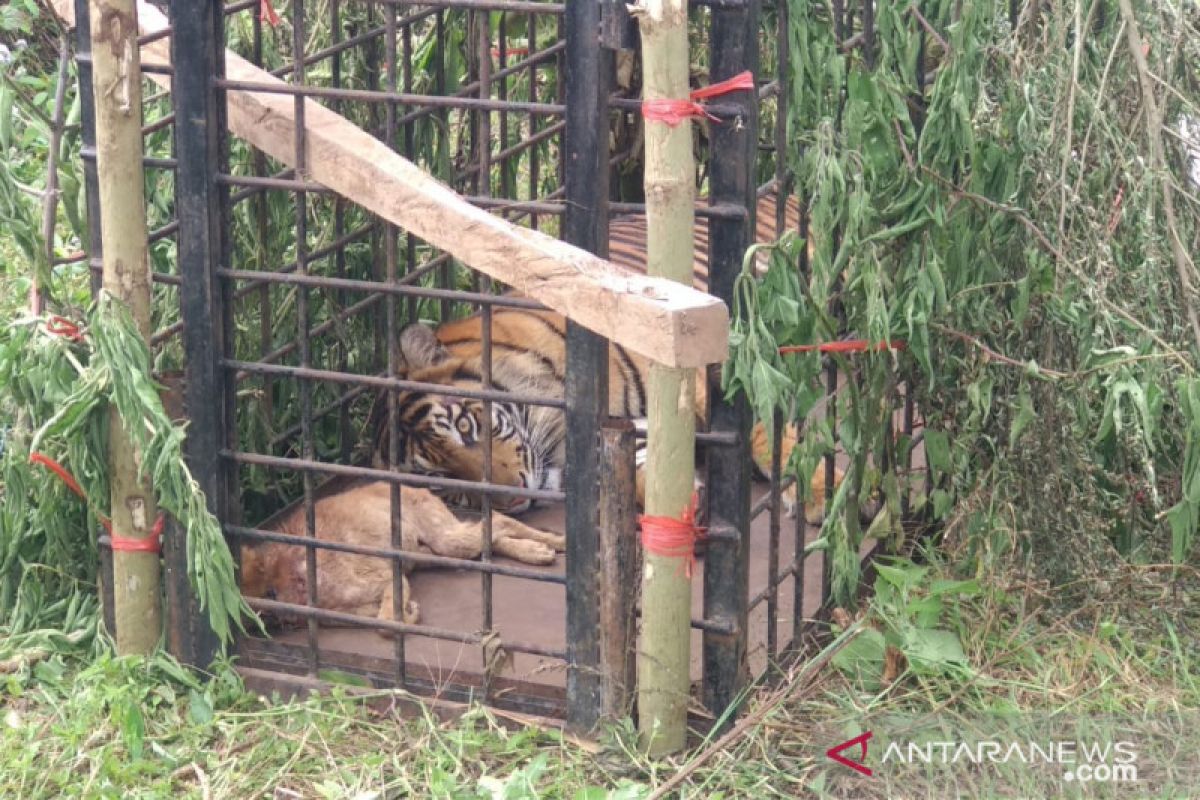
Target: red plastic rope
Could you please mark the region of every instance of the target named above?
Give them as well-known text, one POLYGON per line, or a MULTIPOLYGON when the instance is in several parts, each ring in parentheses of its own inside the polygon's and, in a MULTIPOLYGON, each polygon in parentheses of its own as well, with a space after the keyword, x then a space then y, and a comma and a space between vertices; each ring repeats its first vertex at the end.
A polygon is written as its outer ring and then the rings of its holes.
POLYGON ((272 27, 276 27, 280 24, 281 20, 277 12, 273 6, 271 0, 260 0, 260 11, 259 16, 260 20, 267 23, 272 27))
POLYGON ((753 72, 745 71, 734 77, 691 92, 687 100, 668 99, 653 99, 643 101, 642 108, 643 117, 648 120, 662 122, 673 128, 692 118, 705 117, 718 122, 718 118, 708 113, 701 101, 733 92, 755 88, 753 72))
POLYGON ((873 351, 882 351, 890 349, 899 350, 905 350, 906 343, 902 340, 871 342, 859 339, 860 340, 846 340, 837 342, 806 345, 783 346, 779 348, 780 354, 810 352, 816 351, 823 353, 848 353, 873 351))
MULTIPOLYGON (((509 47, 504 52, 506 56, 527 56, 531 53, 528 47, 509 47)), ((491 51, 492 57, 499 58, 501 55, 501 49, 498 47, 493 47, 491 51)))
MULTIPOLYGON (((144 538, 128 538, 114 532, 111 521, 99 514, 99 521, 109 535, 112 550, 128 552, 159 552, 161 547, 161 536, 164 526, 164 518, 160 513, 150 535, 144 538)), ((45 454, 35 452, 30 455, 30 463, 41 465, 52 471, 74 493, 86 502, 87 498, 81 487, 65 467, 45 454)))
POLYGON ((46 328, 49 333, 67 338, 75 342, 83 341, 83 336, 78 325, 63 317, 55 315, 50 317, 46 323, 46 328))
POLYGON ((34 452, 30 457, 30 463, 35 464, 39 464, 49 469, 57 475, 69 489, 82 499, 86 500, 86 496, 80 486, 69 472, 60 464, 44 454, 34 452))
POLYGON ((640 515, 638 519, 641 527, 641 540, 645 551, 659 556, 685 559, 683 566, 686 577, 692 579, 695 561, 695 547, 697 540, 703 538, 706 528, 695 526, 695 515, 697 499, 694 495, 680 518, 640 515))
POLYGON ((109 524, 105 526, 110 535, 110 546, 113 551, 130 552, 144 552, 159 553, 161 546, 161 536, 164 526, 164 517, 160 514, 157 518, 149 536, 142 538, 128 538, 115 533, 109 524))

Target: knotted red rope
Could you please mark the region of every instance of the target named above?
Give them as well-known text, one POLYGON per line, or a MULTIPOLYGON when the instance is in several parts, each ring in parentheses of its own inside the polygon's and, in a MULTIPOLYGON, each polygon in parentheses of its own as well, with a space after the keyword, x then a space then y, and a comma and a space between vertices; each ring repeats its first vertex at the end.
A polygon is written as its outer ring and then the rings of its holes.
POLYGON ((684 121, 694 118, 705 117, 718 122, 718 118, 708 113, 701 101, 736 91, 754 89, 755 85, 752 72, 745 71, 730 79, 693 91, 686 100, 670 99, 653 99, 643 101, 642 108, 643 117, 648 120, 662 122, 674 128, 684 121))
POLYGON ((871 342, 865 340, 857 339, 826 343, 803 345, 783 346, 778 349, 780 354, 807 352, 838 353, 866 352, 871 350, 882 351, 890 349, 899 350, 905 350, 906 343, 902 340, 871 342))
MULTIPOLYGON (((528 47, 509 47, 504 51, 505 57, 514 56, 527 56, 531 53, 528 47)), ((498 47, 492 47, 491 52, 492 56, 499 59, 501 55, 501 49, 498 47)))
MULTIPOLYGON (((115 533, 110 520, 101 515, 97 515, 109 538, 112 551, 159 553, 161 545, 161 536, 164 525, 164 518, 160 513, 149 536, 142 538, 131 538, 115 533)), ((86 502, 87 498, 79 484, 63 466, 49 456, 35 452, 30 455, 30 463, 41 465, 52 471, 74 493, 86 502)))
POLYGON ((281 20, 277 12, 273 6, 271 0, 260 0, 260 8, 259 19, 264 22, 268 23, 272 27, 276 27, 280 24, 281 20))
POLYGON ((703 538, 706 528, 695 526, 695 517, 697 498, 695 494, 679 518, 643 515, 639 515, 638 519, 641 527, 641 541, 646 552, 659 556, 686 559, 683 563, 684 572, 688 580, 692 578, 695 561, 695 547, 697 540, 703 538))
POLYGON ((49 317, 46 323, 46 328, 49 333, 67 338, 75 342, 83 341, 83 336, 78 325, 61 316, 54 315, 49 317))

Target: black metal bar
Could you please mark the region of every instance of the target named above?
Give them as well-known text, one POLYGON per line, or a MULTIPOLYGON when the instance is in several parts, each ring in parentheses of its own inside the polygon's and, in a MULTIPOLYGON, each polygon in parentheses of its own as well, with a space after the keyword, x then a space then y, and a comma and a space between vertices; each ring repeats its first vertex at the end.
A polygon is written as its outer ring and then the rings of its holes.
MULTIPOLYGON (((751 479, 749 450, 750 410, 743 395, 728 402, 720 388, 719 366, 708 371, 708 395, 711 399, 710 431, 735 433, 742 438, 737 446, 713 450, 708 459, 709 524, 724 524, 740 532, 736 541, 713 541, 707 548, 704 573, 704 619, 728 622, 738 633, 734 635, 705 634, 703 651, 705 705, 718 715, 736 701, 749 678, 746 658, 749 579, 749 515, 751 479)), ((743 91, 725 104, 738 106, 740 124, 713 124, 710 151, 721 155, 710 163, 710 205, 740 205, 747 210, 744 220, 710 218, 709 257, 710 291, 732 306, 734 280, 741 270, 743 255, 754 240, 756 199, 754 154, 758 133, 757 94, 743 91)), ((710 83, 723 80, 748 69, 758 76, 758 34, 759 2, 752 0, 742 8, 714 8, 711 12, 710 53, 710 83)))
MULTIPOLYGON (((482 11, 501 11, 536 14, 551 14, 560 15, 565 13, 566 3, 553 3, 531 2, 519 0, 429 0, 421 5, 435 6, 444 9, 462 9, 482 11)), ((411 6, 415 0, 365 0, 369 2, 377 2, 383 5, 394 6, 411 6)))
MULTIPOLYGON (((76 57, 79 86, 81 114, 81 139, 83 148, 95 149, 95 112, 90 53, 91 48, 88 0, 75 0, 76 28, 76 57)), ((87 251, 92 260, 102 260, 102 250, 99 185, 95 161, 85 161, 83 165, 88 227, 88 240, 87 251)), ((101 286, 101 275, 93 273, 91 277, 91 287, 93 296, 97 295, 101 286)), ((109 631, 115 630, 112 621, 108 620, 109 631)), ((110 603, 106 613, 111 614, 112 610, 110 603)))
POLYGON ((770 489, 769 496, 772 500, 769 513, 768 560, 767 568, 769 592, 767 596, 767 655, 772 659, 778 655, 778 633, 777 626, 779 602, 778 590, 779 578, 779 548, 781 525, 780 515, 783 502, 781 483, 782 459, 781 461, 782 435, 784 421, 783 414, 775 408, 772 423, 770 469, 770 489))
POLYGON ((238 463, 304 472, 363 478, 422 488, 477 492, 486 491, 499 496, 550 501, 560 501, 564 499, 564 493, 560 491, 531 489, 425 475, 414 474, 316 461, 302 458, 286 458, 226 449, 221 452, 222 457, 238 463))
POLYGON ((455 300, 508 308, 545 309, 543 305, 527 298, 490 295, 408 285, 401 283, 393 284, 353 279, 346 279, 316 275, 292 274, 277 272, 238 270, 221 268, 217 273, 224 278, 262 282, 367 292, 381 292, 393 295, 455 300))
POLYGON ((291 377, 296 379, 371 386, 383 389, 434 392, 451 397, 509 402, 553 408, 567 408, 567 401, 548 397, 493 390, 471 389, 457 386, 334 371, 314 368, 240 361, 232 359, 224 359, 220 362, 225 368, 259 374, 268 374, 291 377))
MULTIPOLYGON (((598 578, 599 526, 599 431, 608 413, 608 341, 568 321, 566 381, 567 422, 566 507, 567 566, 568 722, 575 730, 591 731, 599 720, 601 709, 598 578)), ((570 3, 564 18, 567 44, 564 86, 568 126, 564 144, 566 212, 563 224, 564 240, 604 257, 607 250, 608 149, 607 98, 614 63, 612 52, 600 48, 600 4, 593 2, 570 3)))
POLYGON ((505 576, 547 583, 565 584, 565 576, 561 574, 491 562, 450 557, 393 548, 382 548, 324 539, 315 540, 302 536, 240 526, 227 526, 227 533, 232 536, 253 541, 267 541, 337 552, 391 559, 400 559, 418 566, 458 569, 505 576))
MULTIPOLYGON (((386 339, 387 377, 394 380, 400 368, 398 295, 390 294, 385 307, 384 331, 386 339)), ((385 7, 386 84, 389 91, 394 93, 398 86, 397 41, 397 13, 394 5, 385 7)), ((396 390, 387 392, 388 470, 396 473, 403 458, 400 452, 399 423, 399 397, 396 390)), ((403 513, 401 485, 392 483, 389 494, 389 524, 390 540, 393 548, 399 549, 402 545, 402 519, 403 513)), ((398 282, 397 227, 388 223, 385 227, 385 278, 390 285, 398 282)), ((403 609, 403 561, 398 560, 393 563, 390 577, 393 597, 393 616, 402 619, 403 609)), ((406 642, 402 633, 394 639, 393 654, 396 664, 396 681, 403 687, 406 683, 406 642)), ((396 148, 396 104, 389 101, 385 106, 384 139, 389 148, 396 148)))
MULTIPOLYGON (((480 644, 483 638, 477 633, 466 633, 449 629, 370 617, 363 617, 313 606, 300 605, 259 598, 247 598, 247 602, 254 610, 285 614, 304 618, 314 627, 320 622, 391 632, 402 635, 414 635, 466 644, 480 644)), ((564 651, 536 644, 506 639, 504 643, 505 650, 525 653, 558 659, 564 658, 564 651)))
MULTIPOLYGON (((314 421, 320 419, 329 413, 350 403, 367 392, 368 387, 357 385, 333 401, 315 410, 313 414, 314 421)), ((300 432, 300 427, 298 423, 272 437, 267 444, 268 450, 272 450, 300 432)))
POLYGON ((534 103, 515 101, 483 100, 476 98, 445 97, 393 91, 379 91, 306 85, 271 83, 225 79, 217 81, 219 87, 227 90, 290 95, 300 98, 307 97, 382 103, 401 103, 407 105, 493 111, 504 110, 550 116, 558 116, 564 114, 564 107, 558 104, 534 103))
MULTIPOLYGON (((210 79, 223 71, 223 28, 219 2, 173 4, 172 61, 181 68, 174 80, 172 96, 176 114, 195 123, 175 128, 175 151, 180 165, 176 177, 176 207, 179 219, 178 268, 183 281, 179 290, 186 369, 186 404, 190 419, 185 452, 191 473, 206 496, 210 511, 221 521, 227 520, 228 478, 219 455, 227 437, 226 405, 217 400, 225 395, 225 375, 219 363, 226 349, 223 298, 216 271, 222 248, 222 191, 214 179, 221 162, 220 137, 225 125, 223 107, 210 79)), ((187 531, 175 525, 164 541, 165 582, 168 608, 168 638, 173 654, 185 663, 207 668, 217 651, 217 640, 188 582, 187 531)))

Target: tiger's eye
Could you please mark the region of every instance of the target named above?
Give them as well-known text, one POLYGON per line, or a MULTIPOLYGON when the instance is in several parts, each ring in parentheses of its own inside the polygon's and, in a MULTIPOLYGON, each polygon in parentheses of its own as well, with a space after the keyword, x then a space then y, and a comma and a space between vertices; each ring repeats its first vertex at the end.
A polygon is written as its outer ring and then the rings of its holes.
POLYGON ((471 430, 471 425, 469 419, 464 416, 459 418, 457 425, 459 432, 465 435, 469 434, 471 430))

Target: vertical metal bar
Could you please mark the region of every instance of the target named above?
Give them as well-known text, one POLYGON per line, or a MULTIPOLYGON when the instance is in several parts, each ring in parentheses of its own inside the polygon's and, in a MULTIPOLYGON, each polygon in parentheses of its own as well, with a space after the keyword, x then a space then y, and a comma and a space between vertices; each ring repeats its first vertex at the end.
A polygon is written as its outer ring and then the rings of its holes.
MULTIPOLYGON (((405 92, 411 94, 413 90, 413 40, 412 23, 408 22, 402 26, 403 70, 403 84, 405 92)), ((405 232, 405 271, 408 275, 417 268, 417 241, 410 232, 405 232)), ((403 153, 410 161, 415 160, 415 121, 409 120, 403 127, 403 153)), ((417 298, 409 295, 406 299, 405 310, 405 320, 411 322, 417 320, 417 298)))
MULTIPOLYGON (((831 357, 826 364, 826 398, 825 415, 835 448, 838 440, 837 429, 837 401, 838 371, 835 363, 831 357)), ((825 479, 825 499, 824 508, 828 509, 831 505, 835 487, 836 466, 834 453, 829 453, 824 457, 825 479)), ((821 602, 823 607, 829 600, 831 595, 832 573, 832 562, 828 549, 822 551, 822 567, 821 602)))
MULTIPOLYGON (((399 376, 401 357, 399 343, 399 297, 390 293, 386 300, 385 335, 387 346, 387 376, 393 378, 399 376)), ((388 91, 396 92, 398 83, 397 56, 397 6, 389 4, 385 11, 386 83, 388 91)), ((397 390, 389 390, 387 412, 389 468, 397 472, 402 462, 399 435, 399 396, 397 390)), ((399 484, 391 483, 389 496, 390 502, 391 546, 398 551, 402 546, 402 492, 399 484)), ((385 227, 385 256, 386 282, 391 283, 398 282, 397 228, 389 223, 385 227)), ((393 613, 395 620, 403 619, 403 561, 395 560, 392 569, 393 613)), ((396 681, 400 687, 406 686, 406 644, 404 634, 398 633, 394 638, 393 655, 396 662, 396 681)), ((389 147, 395 147, 396 125, 396 105, 390 101, 386 104, 385 125, 385 140, 389 147)))
POLYGON ((599 471, 600 623, 600 656, 602 683, 602 716, 613 721, 628 717, 632 710, 636 686, 636 610, 638 605, 640 560, 637 534, 636 507, 630 500, 636 496, 635 429, 633 421, 613 419, 601 430, 599 471))
MULTIPOLYGON (((447 95, 446 76, 446 54, 445 50, 447 31, 446 27, 445 10, 439 10, 436 15, 435 30, 437 53, 434 79, 435 93, 439 95, 447 95)), ((452 288, 454 277, 454 259, 448 259, 439 269, 438 277, 441 288, 446 289, 452 288)), ((437 136, 446 138, 449 128, 449 109, 444 109, 437 112, 441 118, 441 123, 437 128, 437 136)), ((452 313, 449 299, 444 299, 439 302, 439 320, 447 321, 452 313)), ((448 180, 450 176, 438 176, 448 180)))
MULTIPOLYGON (((567 409, 566 462, 567 616, 567 721, 575 730, 590 731, 600 718, 601 688, 599 640, 598 565, 599 535, 598 434, 608 412, 608 341, 568 321, 565 396, 567 409)), ((608 212, 608 171, 607 100, 613 65, 612 54, 599 47, 600 10, 599 3, 569 3, 561 20, 566 32, 565 72, 558 72, 566 103, 566 129, 564 147, 566 212, 563 222, 563 239, 601 256, 607 253, 608 212)))
POLYGON ((781 456, 784 416, 777 408, 773 415, 771 435, 770 488, 772 501, 769 508, 768 573, 768 592, 766 600, 767 614, 767 649, 768 657, 774 659, 778 654, 778 635, 777 626, 779 603, 779 549, 781 526, 781 512, 782 502, 781 481, 782 461, 781 456))
MULTIPOLYGON (((475 191, 479 197, 491 196, 491 137, 490 112, 482 108, 478 113, 478 168, 475 191)), ((480 12, 476 17, 476 46, 479 51, 479 99, 488 100, 491 95, 491 60, 490 45, 491 37, 490 14, 480 12)), ((484 389, 492 389, 492 305, 485 303, 481 305, 481 379, 484 389)), ((486 398, 482 402, 482 427, 486 434, 482 437, 483 481, 490 484, 492 477, 492 452, 493 448, 492 401, 486 398)), ((491 496, 485 491, 481 498, 481 560, 489 563, 492 559, 492 542, 493 528, 491 496)), ((481 572, 482 607, 482 630, 491 632, 494 622, 492 573, 481 572)), ((483 688, 485 698, 492 695, 492 670, 484 669, 483 688)), ((486 293, 491 291, 491 281, 488 276, 480 275, 480 290, 486 293)), ((486 650, 482 659, 486 665, 488 658, 486 650)))
MULTIPOLYGON (((536 199, 539 195, 540 169, 539 146, 535 145, 529 149, 529 199, 536 199)), ((528 17, 527 32, 527 45, 530 54, 537 52, 537 16, 530 13, 528 17)), ((537 64, 530 64, 528 73, 529 87, 529 101, 533 103, 538 102, 537 71, 537 64)), ((531 140, 537 135, 539 126, 539 116, 528 114, 530 135, 531 140)), ((539 225, 539 216, 535 213, 531 213, 529 217, 530 227, 536 230, 539 225)))
MULTIPOLYGON (((96 146, 95 129, 95 111, 92 81, 89 0, 75 0, 77 69, 80 95, 82 148, 94 151, 96 146)), ((97 173, 97 163, 95 159, 83 159, 84 185, 87 210, 89 263, 94 262, 102 257, 99 188, 97 173)), ((101 287, 101 274, 89 269, 92 296, 97 296, 101 287)), ((113 626, 109 624, 109 631, 114 630, 113 626)))
MULTIPOLYGON (((744 395, 728 402, 720 388, 720 368, 710 368, 707 377, 711 432, 736 434, 737 445, 711 450, 708 465, 709 524, 737 531, 737 541, 712 541, 706 552, 704 575, 704 618, 731 624, 735 633, 703 633, 704 705, 719 715, 735 701, 749 678, 747 660, 751 475, 749 443, 752 416, 744 395)), ((743 255, 754 239, 756 203, 754 169, 758 130, 758 104, 755 92, 741 92, 723 101, 742 106, 741 119, 711 126, 711 152, 717 154, 710 166, 710 204, 739 204, 747 209, 745 220, 709 219, 710 292, 732 306, 734 281, 741 270, 743 255)), ((711 13, 710 54, 710 80, 715 83, 749 69, 757 76, 759 71, 758 24, 761 3, 751 0, 742 8, 712 8, 711 13)))
MULTIPOLYGON (((307 79, 304 61, 305 25, 302 0, 291 0, 293 83, 302 87, 307 79)), ((296 274, 308 274, 307 237, 307 192, 298 189, 295 196, 295 232, 296 274)), ((302 457, 307 460, 315 460, 315 452, 312 413, 312 383, 300 378, 299 388, 302 457)), ((299 361, 302 368, 311 367, 309 287, 302 285, 297 288, 297 312, 299 361)), ((294 99, 294 156, 297 178, 303 180, 307 168, 305 98, 297 94, 294 99)), ((316 539, 314 483, 312 472, 305 470, 302 475, 305 536, 316 539)), ((305 548, 307 604, 314 607, 319 606, 316 552, 313 548, 305 548)), ((307 623, 309 670, 314 677, 319 669, 319 622, 311 617, 307 623)))
MULTIPOLYGON (((338 443, 342 463, 350 463, 354 443, 350 413, 351 406, 347 403, 340 406, 338 414, 338 443)), ((341 0, 330 0, 329 15, 332 47, 338 45, 342 39, 341 0)), ((341 240, 345 233, 346 201, 339 195, 334 197, 334 240, 341 240)), ((331 61, 331 79, 334 87, 342 87, 342 50, 336 50, 331 61)), ((340 279, 346 276, 345 244, 337 248, 334 254, 335 273, 340 279)), ((338 370, 345 372, 348 368, 348 350, 344 341, 337 345, 339 353, 338 360, 338 370)), ((344 291, 337 291, 336 296, 339 311, 348 305, 348 294, 344 291)), ((342 113, 343 102, 335 100, 330 106, 336 113, 342 113)), ((339 390, 343 394, 354 387, 343 385, 339 390)))
MULTIPOLYGON (((260 355, 265 355, 274 349, 274 327, 271 284, 265 282, 258 291, 259 335, 260 355)), ((257 192, 253 199, 257 232, 256 244, 258 249, 257 269, 267 270, 268 218, 267 192, 257 192)), ((263 63, 263 51, 262 22, 260 14, 251 14, 252 26, 252 63, 261 67, 263 63)), ((274 382, 270 375, 262 375, 261 379, 263 388, 262 404, 265 421, 269 429, 273 424, 274 396, 274 382)), ((266 155, 260 150, 253 147, 252 163, 253 175, 267 176, 266 155)))
MULTIPOLYGON (((213 82, 223 71, 223 22, 221 2, 173 4, 172 62, 177 66, 172 95, 176 119, 188 120, 190 124, 175 126, 176 172, 176 207, 179 222, 178 267, 182 279, 179 294, 185 356, 186 403, 190 419, 185 450, 189 468, 207 498, 209 510, 223 523, 227 522, 227 473, 219 455, 227 440, 227 405, 213 400, 226 395, 225 376, 220 364, 228 346, 223 318, 230 311, 217 272, 222 251, 222 191, 215 181, 221 158, 220 140, 225 125, 223 105, 213 82)), ((207 668, 217 651, 217 642, 187 578, 186 531, 174 525, 170 535, 164 537, 165 580, 168 609, 168 641, 172 654, 185 663, 207 668)))

